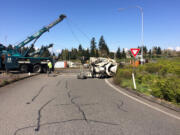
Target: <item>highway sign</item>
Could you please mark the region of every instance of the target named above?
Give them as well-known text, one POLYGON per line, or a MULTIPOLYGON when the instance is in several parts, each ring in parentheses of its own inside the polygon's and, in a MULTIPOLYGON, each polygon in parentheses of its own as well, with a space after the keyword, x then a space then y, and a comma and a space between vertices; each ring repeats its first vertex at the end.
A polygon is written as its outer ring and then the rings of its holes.
POLYGON ((132 48, 130 49, 133 56, 136 57, 137 53, 138 54, 140 50, 140 48, 132 48))

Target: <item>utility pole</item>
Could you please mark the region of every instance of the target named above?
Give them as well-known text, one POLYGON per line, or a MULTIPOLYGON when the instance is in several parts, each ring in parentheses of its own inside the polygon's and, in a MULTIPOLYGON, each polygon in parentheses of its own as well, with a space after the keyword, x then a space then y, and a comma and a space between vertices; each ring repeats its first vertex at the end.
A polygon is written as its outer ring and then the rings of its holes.
POLYGON ((141 14, 141 46, 142 44, 141 51, 141 63, 142 65, 144 61, 143 57, 143 53, 144 41, 144 15, 143 8, 139 6, 133 6, 135 7, 121 8, 117 9, 120 11, 130 8, 138 8, 140 10, 141 14))

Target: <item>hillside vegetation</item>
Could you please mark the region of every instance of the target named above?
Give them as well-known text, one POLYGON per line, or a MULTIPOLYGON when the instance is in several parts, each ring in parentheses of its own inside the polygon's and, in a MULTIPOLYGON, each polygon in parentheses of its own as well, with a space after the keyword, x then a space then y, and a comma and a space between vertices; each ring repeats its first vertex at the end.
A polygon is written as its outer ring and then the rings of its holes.
MULTIPOLYGON (((166 59, 160 59, 155 62, 153 62, 143 65, 141 65, 135 69, 135 78, 137 87, 137 91, 138 91, 147 95, 151 95, 155 97, 169 101, 180 105, 180 57, 176 58, 166 59)), ((114 82, 122 87, 126 87, 133 88, 132 77, 132 66, 130 65, 125 65, 127 66, 119 67, 117 73, 114 78, 114 82)))

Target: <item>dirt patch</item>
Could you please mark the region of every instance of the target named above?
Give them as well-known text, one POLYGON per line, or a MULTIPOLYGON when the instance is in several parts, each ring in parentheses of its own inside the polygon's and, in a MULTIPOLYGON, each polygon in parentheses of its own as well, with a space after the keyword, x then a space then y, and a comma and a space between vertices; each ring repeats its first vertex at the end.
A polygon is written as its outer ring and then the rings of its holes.
POLYGON ((27 78, 38 74, 35 73, 29 73, 31 74, 27 73, 13 72, 8 73, 2 72, 0 74, 0 87, 2 87, 3 86, 11 83, 22 79, 27 78))

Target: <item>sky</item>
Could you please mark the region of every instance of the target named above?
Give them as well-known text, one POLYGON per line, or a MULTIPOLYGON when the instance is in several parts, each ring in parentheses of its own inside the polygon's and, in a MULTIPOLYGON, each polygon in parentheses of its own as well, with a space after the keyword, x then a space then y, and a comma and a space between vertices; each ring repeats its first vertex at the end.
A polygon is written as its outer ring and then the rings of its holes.
POLYGON ((154 46, 160 46, 161 48, 180 49, 180 0, 0 0, 0 42, 6 45, 10 44, 15 45, 22 41, 53 21, 57 19, 60 14, 66 14, 67 18, 58 24, 49 31, 41 36, 35 44, 36 48, 40 47, 42 45, 47 45, 54 42, 53 52, 57 52, 65 48, 69 49, 77 47, 81 44, 85 48, 89 48, 92 37, 95 37, 98 46, 100 36, 103 35, 105 40, 111 51, 116 51, 118 47, 123 48, 135 48, 142 45, 141 38, 141 11, 135 6, 139 6, 143 8, 144 16, 144 43, 148 48, 152 48, 154 46), (124 8, 124 10, 117 10, 120 8, 124 8))

